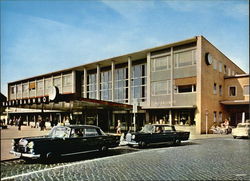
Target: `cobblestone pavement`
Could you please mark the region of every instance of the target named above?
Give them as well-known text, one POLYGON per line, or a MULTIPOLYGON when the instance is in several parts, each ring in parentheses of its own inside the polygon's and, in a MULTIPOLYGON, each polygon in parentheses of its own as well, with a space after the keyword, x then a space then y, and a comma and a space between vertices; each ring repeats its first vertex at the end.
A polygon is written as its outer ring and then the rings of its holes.
POLYGON ((54 165, 28 164, 26 165, 19 162, 14 164, 7 162, 0 165, 5 168, 1 172, 8 172, 8 168, 13 167, 11 166, 21 164, 20 168, 18 173, 13 172, 11 177, 1 173, 2 180, 59 180, 57 181, 66 180, 250 180, 250 140, 244 139, 220 138, 212 138, 210 139, 193 140, 176 147, 171 146, 161 147, 153 147, 135 152, 119 155, 85 159, 86 160, 59 163, 54 165), (30 169, 27 173, 24 170, 30 169), (39 167, 36 169, 32 168, 34 167, 39 167))

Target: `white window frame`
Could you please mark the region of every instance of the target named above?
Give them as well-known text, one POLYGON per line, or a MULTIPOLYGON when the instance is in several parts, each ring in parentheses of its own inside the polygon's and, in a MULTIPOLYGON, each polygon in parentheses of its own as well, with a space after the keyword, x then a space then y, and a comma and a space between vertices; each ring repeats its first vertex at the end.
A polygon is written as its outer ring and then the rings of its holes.
POLYGON ((197 53, 196 48, 188 48, 186 49, 175 51, 174 50, 173 57, 174 55, 173 60, 174 58, 173 64, 172 66, 174 66, 172 67, 176 69, 181 68, 190 67, 196 65, 197 60, 196 59, 197 55, 196 57, 197 53), (179 58, 176 59, 178 60, 175 60, 176 55, 178 58, 179 55, 177 54, 186 52, 190 51, 191 51, 192 56, 192 60, 191 65, 183 66, 180 67, 179 64, 179 58))

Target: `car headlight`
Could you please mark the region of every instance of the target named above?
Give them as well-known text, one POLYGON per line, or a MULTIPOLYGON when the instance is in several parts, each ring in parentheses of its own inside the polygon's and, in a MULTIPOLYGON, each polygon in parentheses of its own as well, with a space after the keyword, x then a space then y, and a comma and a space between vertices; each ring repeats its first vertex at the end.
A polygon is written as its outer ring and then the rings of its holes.
POLYGON ((135 135, 131 135, 133 136, 130 138, 135 139, 135 135))
POLYGON ((32 141, 28 143, 27 147, 31 149, 33 149, 34 145, 34 142, 32 141))

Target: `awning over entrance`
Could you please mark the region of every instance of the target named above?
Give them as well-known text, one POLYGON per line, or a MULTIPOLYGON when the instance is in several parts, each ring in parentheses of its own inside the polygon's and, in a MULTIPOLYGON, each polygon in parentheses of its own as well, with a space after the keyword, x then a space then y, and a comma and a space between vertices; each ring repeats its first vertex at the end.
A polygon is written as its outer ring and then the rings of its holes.
POLYGON ((220 103, 224 105, 245 105, 249 104, 250 101, 248 100, 234 100, 230 101, 221 101, 220 103))
POLYGON ((11 107, 22 108, 31 109, 35 109, 52 110, 71 111, 78 111, 94 109, 100 109, 119 110, 124 110, 129 111, 133 109, 133 106, 131 105, 101 100, 92 99, 82 98, 77 98, 79 99, 63 101, 58 102, 54 102, 38 103, 38 102, 30 104, 18 104, 10 106, 7 107, 11 107))

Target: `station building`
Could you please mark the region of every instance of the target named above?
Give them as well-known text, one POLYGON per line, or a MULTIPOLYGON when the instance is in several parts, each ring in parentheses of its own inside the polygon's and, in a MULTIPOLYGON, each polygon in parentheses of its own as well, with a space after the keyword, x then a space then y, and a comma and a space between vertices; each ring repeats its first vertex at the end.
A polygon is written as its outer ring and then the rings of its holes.
POLYGON ((197 133, 204 133, 216 122, 223 122, 225 118, 230 119, 230 125, 234 126, 239 122, 249 119, 249 75, 247 74, 206 39, 201 35, 185 40, 119 56, 62 70, 8 83, 8 101, 2 102, 2 106, 8 107, 9 117, 20 116, 29 121, 35 121, 41 114, 49 120, 58 119, 61 123, 67 116, 76 123, 97 125, 106 131, 109 131, 116 126, 116 120, 119 119, 123 122, 123 130, 129 130, 133 124, 133 106, 137 108, 135 125, 138 130, 146 123, 154 123, 162 119, 165 123, 191 126, 195 126, 197 133))

